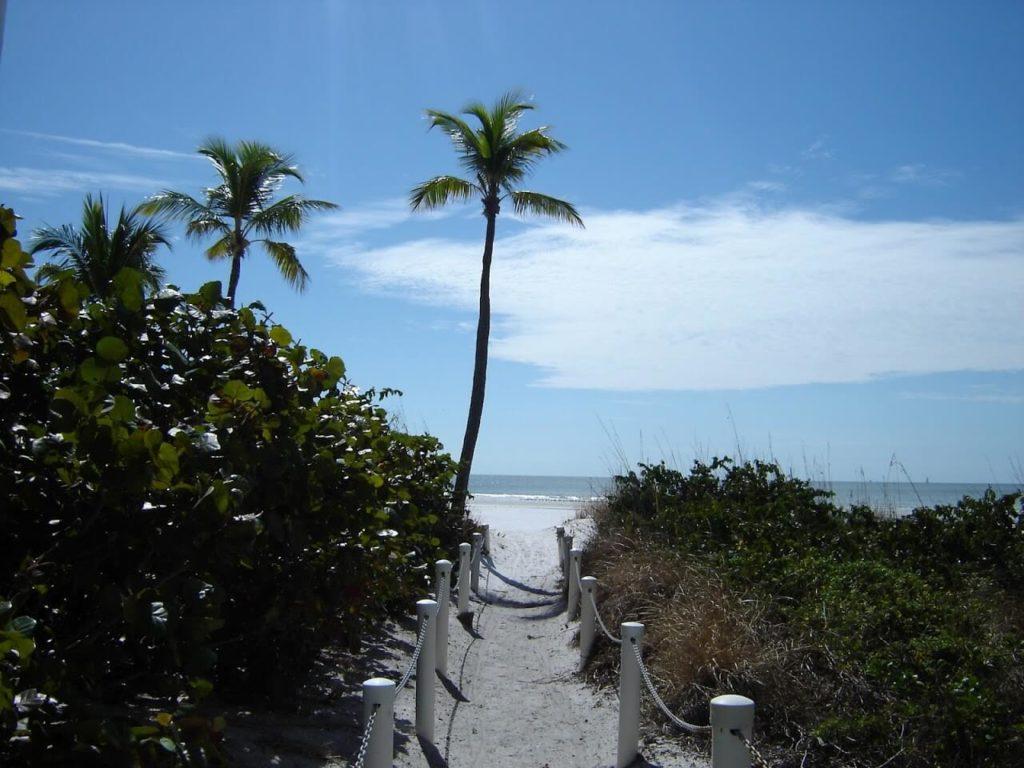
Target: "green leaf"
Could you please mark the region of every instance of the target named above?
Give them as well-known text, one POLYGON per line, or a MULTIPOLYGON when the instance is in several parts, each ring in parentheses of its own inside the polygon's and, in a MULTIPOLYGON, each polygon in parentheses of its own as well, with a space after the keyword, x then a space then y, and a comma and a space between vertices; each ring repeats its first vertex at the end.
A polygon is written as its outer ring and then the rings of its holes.
POLYGON ((140 271, 125 267, 118 271, 113 280, 114 293, 128 310, 135 312, 139 311, 143 304, 144 296, 143 292, 144 278, 140 271))
POLYGON ((122 422, 132 421, 136 415, 136 411, 135 404, 128 398, 122 395, 116 395, 109 406, 105 409, 105 413, 111 418, 117 421, 122 422))
POLYGON ((3 243, 2 250, 2 258, 0 258, 0 264, 4 268, 10 269, 24 266, 27 262, 29 258, 22 249, 19 241, 15 239, 8 239, 3 243))
POLYGON ((252 399, 253 393, 251 389, 243 382, 239 380, 230 380, 224 386, 222 390, 222 395, 227 398, 242 401, 246 401, 252 399))
POLYGON ((330 358, 327 363, 326 368, 331 378, 335 381, 340 379, 345 375, 346 369, 344 363, 341 358, 336 356, 330 358))
POLYGON ((124 359, 128 353, 128 348, 124 341, 114 336, 105 336, 97 344, 96 350, 98 355, 104 360, 115 363, 124 359))
POLYGON ((77 410, 83 413, 88 413, 89 409, 88 404, 76 388, 69 387, 64 387, 57 390, 53 396, 55 400, 64 400, 73 404, 77 410))
POLYGON ((172 753, 176 752, 177 748, 173 740, 165 736, 160 738, 158 743, 167 751, 172 753))
POLYGON ((161 444, 156 457, 156 464, 161 470, 163 475, 169 479, 178 473, 179 469, 179 465, 178 452, 171 443, 165 442, 161 444))
POLYGON ((222 285, 220 281, 213 281, 203 284, 198 292, 199 295, 208 307, 213 307, 222 302, 222 285))
POLYGON ((37 624, 36 620, 31 617, 25 615, 16 617, 10 621, 7 628, 13 631, 18 632, 24 635, 29 635, 33 631, 37 624))
POLYGON ((270 330, 269 335, 272 340, 280 346, 288 346, 292 341, 292 336, 288 330, 282 326, 277 325, 270 330))
POLYGON ((27 323, 27 313, 24 305, 21 299, 13 293, 6 292, 0 295, 0 308, 7 317, 10 324, 15 330, 20 331, 24 329, 27 323))

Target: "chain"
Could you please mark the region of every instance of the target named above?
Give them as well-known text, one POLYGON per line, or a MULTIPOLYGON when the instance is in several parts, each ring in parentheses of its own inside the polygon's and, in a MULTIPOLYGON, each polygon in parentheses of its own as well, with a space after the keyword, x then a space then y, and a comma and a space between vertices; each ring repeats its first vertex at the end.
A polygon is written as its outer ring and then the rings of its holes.
POLYGON ((621 639, 614 636, 608 629, 604 623, 599 611, 593 591, 589 591, 588 594, 594 609, 594 613, 598 624, 604 633, 610 641, 616 644, 621 644, 621 639))
POLYGON ((770 768, 768 762, 750 740, 745 737, 740 729, 731 729, 730 733, 738 738, 746 747, 753 761, 752 768, 770 768))
POLYGON ((370 741, 374 726, 379 704, 375 704, 373 709, 366 724, 360 746, 353 765, 356 768, 363 768, 367 749, 370 741))
POLYGON ((423 621, 417 640, 417 643, 408 668, 396 688, 395 693, 396 698, 411 677, 415 670, 419 656, 423 646, 426 636, 426 632, 429 625, 429 621, 423 621))
POLYGON ((643 679, 651 695, 655 702, 664 714, 677 726, 686 731, 693 733, 708 733, 712 731, 711 726, 699 726, 691 724, 678 717, 669 710, 657 692, 654 686, 648 671, 645 666, 642 659, 639 646, 635 640, 631 639, 631 644, 643 679))

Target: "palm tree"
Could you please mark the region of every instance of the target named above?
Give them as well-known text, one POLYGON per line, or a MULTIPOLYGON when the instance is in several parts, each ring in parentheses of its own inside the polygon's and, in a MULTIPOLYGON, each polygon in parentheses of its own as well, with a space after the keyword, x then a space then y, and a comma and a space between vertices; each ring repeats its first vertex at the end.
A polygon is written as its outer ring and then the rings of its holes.
POLYGON ((57 258, 39 268, 38 277, 45 280, 64 270, 73 269, 77 279, 86 285, 94 296, 109 297, 115 275, 122 269, 128 267, 142 273, 144 284, 153 289, 158 288, 165 272, 154 259, 159 246, 171 247, 166 231, 162 225, 153 219, 143 217, 137 209, 129 211, 122 206, 115 227, 109 228, 105 203, 102 196, 85 195, 81 223, 77 228, 69 223, 59 227, 44 227, 33 233, 30 253, 52 252, 57 258))
POLYGON ((480 126, 474 129, 460 116, 436 110, 426 110, 431 129, 437 127, 447 134, 453 145, 461 166, 472 176, 472 180, 449 175, 437 176, 414 188, 409 200, 413 210, 437 208, 453 201, 465 201, 477 196, 481 198, 486 225, 482 265, 474 373, 468 418, 453 495, 454 510, 464 512, 471 468, 481 421, 484 400, 490 324, 490 276, 496 221, 502 202, 509 199, 516 214, 537 214, 583 227, 583 221, 573 205, 565 201, 536 192, 517 189, 518 184, 529 174, 540 159, 564 150, 566 146, 548 135, 548 127, 544 126, 522 132, 518 132, 518 122, 523 113, 534 108, 517 92, 508 92, 489 109, 479 102, 468 104, 460 113, 475 119, 480 126))
POLYGON ((240 141, 233 147, 221 138, 210 138, 196 151, 210 160, 219 177, 219 185, 204 190, 204 203, 186 194, 167 190, 151 199, 141 207, 146 213, 161 213, 185 221, 187 235, 196 239, 212 234, 217 239, 205 251, 210 260, 230 259, 231 267, 227 296, 229 305, 234 306, 242 261, 252 243, 260 242, 287 282, 301 292, 307 285, 310 278, 291 245, 271 238, 298 231, 311 212, 337 208, 332 202, 306 199, 299 195, 289 195, 274 201, 274 195, 288 177, 305 181, 289 157, 260 142, 240 141))

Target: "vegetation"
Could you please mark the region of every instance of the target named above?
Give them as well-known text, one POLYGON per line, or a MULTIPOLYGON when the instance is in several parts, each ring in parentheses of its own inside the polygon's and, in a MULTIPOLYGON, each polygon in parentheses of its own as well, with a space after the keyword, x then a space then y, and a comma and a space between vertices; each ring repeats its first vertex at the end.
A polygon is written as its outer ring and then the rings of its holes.
POLYGON ((69 269, 73 270, 75 279, 85 285, 93 296, 108 297, 113 293, 115 276, 124 268, 134 269, 140 274, 146 287, 153 290, 158 289, 165 273, 156 260, 156 254, 160 246, 170 247, 167 232, 159 221, 142 217, 138 211, 128 211, 122 206, 115 226, 111 230, 103 197, 87 195, 84 200, 81 225, 77 228, 71 225, 43 228, 34 233, 31 250, 32 255, 45 252, 54 253, 55 260, 41 267, 37 277, 47 279, 69 269))
MULTIPOLYGON (((829 494, 784 474, 776 465, 757 462, 738 465, 726 459, 696 464, 687 475, 662 465, 646 465, 620 478, 599 517, 599 535, 588 556, 588 568, 607 591, 601 602, 614 620, 639 619, 648 623, 648 660, 673 705, 693 718, 706 717, 708 696, 729 691, 749 695, 758 703, 758 729, 777 746, 781 765, 914 766, 992 766, 1024 762, 1024 521, 1019 494, 964 499, 956 505, 919 509, 904 518, 881 516, 864 507, 842 510, 831 503, 829 494)), ((598 676, 614 661, 606 651, 591 669, 598 676)))
POLYGON ((186 222, 188 236, 198 239, 213 235, 216 239, 205 251, 210 260, 230 259, 231 267, 227 293, 227 305, 234 306, 242 263, 252 243, 259 242, 289 284, 301 291, 307 286, 309 275, 297 257, 294 247, 275 238, 297 231, 312 212, 337 208, 333 203, 290 195, 273 200, 285 180, 290 177, 302 182, 303 178, 289 157, 260 142, 240 141, 233 147, 221 138, 211 138, 199 148, 198 152, 209 159, 219 177, 217 186, 205 189, 205 199, 202 203, 184 193, 166 190, 140 207, 148 214, 164 213, 186 222))
POLYGON ((218 702, 279 693, 327 642, 354 642, 362 628, 426 589, 426 572, 415 567, 451 550, 462 534, 462 519, 448 511, 454 464, 433 437, 404 434, 392 427, 373 390, 361 392, 347 382, 343 361, 297 343, 258 303, 232 311, 214 282, 186 295, 171 287, 146 295, 146 274, 128 267, 116 272, 103 295, 77 279, 75 269, 53 271, 42 287, 29 280, 30 258, 15 238, 15 216, 3 207, 0 282, 0 494, 0 563, 0 762, 7 766, 131 766, 214 765, 224 763, 218 702))
POLYGON ((519 93, 509 92, 502 97, 489 109, 478 101, 465 107, 461 113, 477 120, 479 127, 475 129, 459 116, 436 110, 426 110, 431 128, 436 127, 448 135, 463 168, 472 175, 472 181, 449 175, 435 177, 414 188, 409 199, 413 210, 438 208, 454 201, 466 201, 477 196, 481 198, 486 225, 480 285, 479 313, 476 340, 474 371, 469 412, 454 490, 454 502, 458 510, 464 510, 473 458, 480 427, 484 402, 490 326, 490 274, 497 217, 503 201, 510 199, 514 210, 518 215, 537 214, 583 227, 582 219, 571 203, 536 192, 518 189, 518 185, 529 175, 540 159, 565 150, 565 145, 549 136, 547 126, 519 132, 518 123, 523 113, 534 108, 519 93))

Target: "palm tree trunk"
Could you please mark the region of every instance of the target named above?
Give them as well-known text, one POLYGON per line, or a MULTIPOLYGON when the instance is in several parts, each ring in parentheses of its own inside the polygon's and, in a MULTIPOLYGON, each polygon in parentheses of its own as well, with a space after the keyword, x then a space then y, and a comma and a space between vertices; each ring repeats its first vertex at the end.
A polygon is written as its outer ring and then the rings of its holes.
POLYGON ((470 474, 481 421, 485 391, 490 323, 490 306, 489 287, 496 219, 496 211, 487 213, 487 224, 481 274, 479 312, 476 341, 475 362, 472 388, 469 412, 453 495, 453 510, 459 514, 464 514, 470 474))
POLYGON ((240 277, 241 255, 241 251, 236 251, 232 257, 232 261, 227 296, 228 307, 234 308, 236 292, 240 277))

